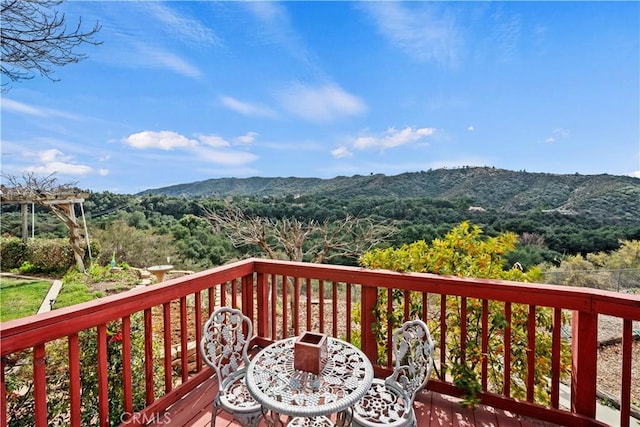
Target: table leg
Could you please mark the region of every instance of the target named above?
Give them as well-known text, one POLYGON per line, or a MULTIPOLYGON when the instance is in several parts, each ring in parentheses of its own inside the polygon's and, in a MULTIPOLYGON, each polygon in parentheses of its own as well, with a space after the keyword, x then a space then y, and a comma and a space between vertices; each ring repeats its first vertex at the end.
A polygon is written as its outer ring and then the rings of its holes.
POLYGON ((263 406, 262 411, 265 421, 268 427, 283 427, 287 424, 281 420, 280 415, 280 414, 273 411, 266 410, 263 406))
POLYGON ((340 427, 349 426, 351 425, 353 417, 353 411, 351 408, 347 408, 347 409, 337 414, 336 418, 336 422, 335 425, 340 427))

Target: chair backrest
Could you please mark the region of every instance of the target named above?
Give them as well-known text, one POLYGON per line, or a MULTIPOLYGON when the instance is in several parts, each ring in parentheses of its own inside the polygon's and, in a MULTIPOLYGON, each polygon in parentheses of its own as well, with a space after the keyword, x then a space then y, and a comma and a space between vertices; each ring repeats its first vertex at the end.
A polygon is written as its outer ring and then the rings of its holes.
POLYGON ((433 342, 427 326, 422 320, 413 320, 406 322, 394 332, 392 340, 392 349, 395 362, 394 370, 391 376, 386 379, 387 384, 402 388, 412 403, 416 393, 425 387, 430 377, 433 366, 433 342))
POLYGON ((200 352, 205 362, 215 370, 221 387, 226 379, 236 374, 241 367, 247 367, 249 360, 247 355, 250 338, 252 337, 253 329, 251 320, 239 310, 226 307, 221 307, 213 312, 205 324, 202 338, 200 342, 200 352))

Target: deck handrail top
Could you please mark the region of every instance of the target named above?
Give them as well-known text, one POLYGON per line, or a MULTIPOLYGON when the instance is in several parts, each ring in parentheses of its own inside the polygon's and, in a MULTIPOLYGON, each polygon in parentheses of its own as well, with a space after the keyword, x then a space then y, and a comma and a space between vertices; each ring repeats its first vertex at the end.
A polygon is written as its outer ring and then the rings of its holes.
POLYGON ((394 288, 534 305, 611 315, 630 320, 640 319, 640 295, 627 294, 588 288, 577 288, 568 286, 443 276, 427 273, 410 273, 311 263, 249 258, 157 284, 132 290, 49 312, 0 323, 0 355, 9 354, 17 350, 81 331, 112 320, 117 310, 117 317, 123 317, 205 288, 211 283, 219 283, 256 273, 270 274, 275 273, 316 279, 358 283, 364 287, 382 287, 392 283, 394 288))

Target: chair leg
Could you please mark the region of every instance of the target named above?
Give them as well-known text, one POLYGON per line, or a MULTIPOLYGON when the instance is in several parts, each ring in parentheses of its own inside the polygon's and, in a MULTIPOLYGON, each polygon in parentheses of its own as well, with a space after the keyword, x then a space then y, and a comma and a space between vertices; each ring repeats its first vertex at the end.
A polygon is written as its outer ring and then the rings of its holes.
POLYGON ((214 401, 213 408, 212 408, 211 427, 215 427, 217 416, 218 411, 219 413, 219 409, 216 401, 214 401))

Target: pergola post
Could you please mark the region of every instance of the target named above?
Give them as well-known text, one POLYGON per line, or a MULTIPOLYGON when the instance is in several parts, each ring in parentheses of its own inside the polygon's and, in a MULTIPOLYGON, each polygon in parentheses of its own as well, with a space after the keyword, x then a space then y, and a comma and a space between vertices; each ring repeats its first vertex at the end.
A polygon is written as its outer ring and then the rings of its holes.
POLYGON ((22 225, 21 229, 22 233, 22 239, 24 244, 26 245, 28 241, 28 207, 27 203, 21 203, 21 221, 22 225))

